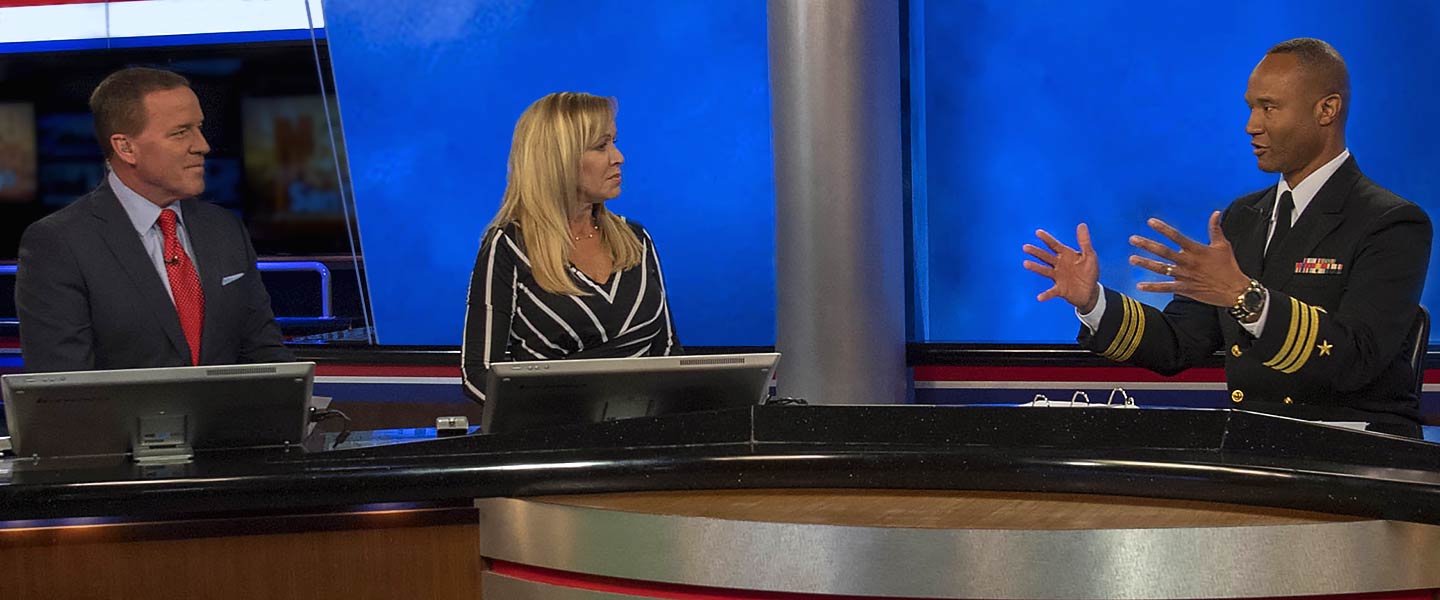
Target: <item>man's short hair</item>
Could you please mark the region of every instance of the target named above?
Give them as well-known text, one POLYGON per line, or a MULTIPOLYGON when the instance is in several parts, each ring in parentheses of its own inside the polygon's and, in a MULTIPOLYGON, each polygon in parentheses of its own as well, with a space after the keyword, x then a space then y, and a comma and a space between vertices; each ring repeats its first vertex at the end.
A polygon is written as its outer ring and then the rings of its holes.
POLYGON ((113 134, 136 135, 145 128, 146 115, 142 99, 149 93, 190 86, 190 82, 184 76, 165 70, 140 67, 133 67, 120 70, 107 76, 95 89, 90 96, 89 105, 94 118, 95 134, 106 159, 111 158, 114 152, 110 140, 113 134))
POLYGON ((1344 60, 1335 48, 1326 42, 1315 38, 1296 38, 1276 44, 1268 51, 1266 55, 1288 54, 1296 57, 1303 69, 1309 71, 1317 85, 1322 86, 1324 94, 1339 93, 1342 99, 1342 116, 1348 112, 1350 96, 1348 70, 1344 60))

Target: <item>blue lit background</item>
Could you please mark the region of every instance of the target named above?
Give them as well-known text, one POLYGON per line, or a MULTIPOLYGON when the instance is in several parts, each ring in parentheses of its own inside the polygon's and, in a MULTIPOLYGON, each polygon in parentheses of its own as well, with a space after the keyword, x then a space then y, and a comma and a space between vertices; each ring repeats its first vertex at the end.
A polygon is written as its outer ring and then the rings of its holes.
MULTIPOLYGON (((1144 275, 1126 264, 1129 234, 1148 232, 1143 220, 1156 215, 1201 238, 1209 212, 1276 180, 1256 170, 1243 127, 1247 114, 1242 98, 1248 73, 1270 45, 1293 36, 1316 36, 1334 43, 1350 63, 1354 90, 1348 144, 1368 176, 1440 217, 1440 182, 1430 174, 1440 158, 1440 122, 1429 118, 1440 82, 1434 65, 1440 62, 1440 6, 1425 0, 1355 3, 1336 0, 1214 3, 1023 0, 909 1, 922 51, 912 57, 912 72, 925 82, 911 109, 923 115, 925 147, 917 232, 916 341, 1070 343, 1079 324, 1062 302, 1035 303, 1046 282, 1021 268, 1021 248, 1042 227, 1073 243, 1075 223, 1088 222, 1096 239, 1105 284, 1131 294, 1144 275)), ((627 156, 627 188, 612 208, 647 225, 660 246, 682 341, 695 346, 774 343, 773 204, 763 2, 464 0, 420 4, 365 0, 331 0, 325 8, 380 343, 389 344, 457 344, 461 333, 465 290, 481 230, 498 206, 513 121, 532 99, 554 90, 580 90, 619 97, 620 146, 627 156)), ((1440 307, 1440 277, 1432 277, 1424 303, 1440 307)), ((1143 301, 1162 306, 1169 297, 1139 293, 1143 301)))
MULTIPOLYGON (((1243 194, 1279 181, 1257 170, 1243 127, 1248 114, 1242 98, 1249 72, 1272 44, 1294 37, 1319 37, 1335 45, 1350 66, 1353 96, 1347 141, 1363 172, 1383 186, 1425 207, 1433 218, 1440 218, 1440 181, 1433 174, 1440 161, 1440 122, 1433 118, 1440 81, 1440 4, 1424 0, 1363 3, 1330 0, 1185 2, 1010 0, 931 1, 923 2, 925 105, 929 229, 921 234, 929 289, 917 336, 925 341, 1004 342, 1072 342, 1080 324, 1064 301, 1035 302, 1048 281, 1023 269, 1021 246, 1041 227, 1074 246, 1076 223, 1088 222, 1102 261, 1102 283, 1162 307, 1169 297, 1135 292, 1143 272, 1128 266, 1128 235, 1150 233, 1144 219, 1158 216, 1198 239, 1205 239, 1208 215, 1243 194)), ((1440 279, 1434 259, 1424 304, 1439 308, 1440 279)))
POLYGON ((645 225, 657 241, 680 341, 690 345, 768 345, 774 343, 774 221, 764 3, 692 1, 449 0, 442 2, 396 2, 392 0, 333 0, 325 4, 327 28, 357 204, 361 238, 380 344, 460 344, 468 281, 483 230, 499 206, 514 122, 527 105, 546 93, 571 89, 619 98, 618 144, 626 158, 625 190, 610 208, 645 225))

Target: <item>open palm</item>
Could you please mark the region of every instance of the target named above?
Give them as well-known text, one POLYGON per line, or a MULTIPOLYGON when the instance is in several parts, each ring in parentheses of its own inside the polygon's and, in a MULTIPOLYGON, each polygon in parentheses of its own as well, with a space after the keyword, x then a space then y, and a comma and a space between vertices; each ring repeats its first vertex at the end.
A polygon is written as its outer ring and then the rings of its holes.
POLYGON ((1037 296, 1037 301, 1045 301, 1058 297, 1064 299, 1084 313, 1093 309, 1098 298, 1099 262, 1091 241, 1087 225, 1083 223, 1077 226, 1076 238, 1080 247, 1078 251, 1060 242, 1045 230, 1037 230, 1036 234, 1049 250, 1043 249, 1031 244, 1024 245, 1023 250, 1037 261, 1024 260, 1024 268, 1052 280, 1053 286, 1037 296))

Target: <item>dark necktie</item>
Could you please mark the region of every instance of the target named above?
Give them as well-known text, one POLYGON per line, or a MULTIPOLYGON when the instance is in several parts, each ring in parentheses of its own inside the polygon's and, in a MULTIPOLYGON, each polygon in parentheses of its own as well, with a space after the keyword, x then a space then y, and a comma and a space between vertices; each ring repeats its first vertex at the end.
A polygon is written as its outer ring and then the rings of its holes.
POLYGON ((1275 227, 1267 248, 1266 255, 1278 248, 1290 230, 1293 212, 1295 207, 1292 193, 1286 190, 1281 196, 1275 214, 1275 227))
POLYGON ((190 349, 192 364, 198 364, 199 360, 204 308, 204 296, 195 267, 177 237, 177 214, 171 210, 163 210, 158 221, 163 235, 163 258, 172 296, 186 340, 190 349))

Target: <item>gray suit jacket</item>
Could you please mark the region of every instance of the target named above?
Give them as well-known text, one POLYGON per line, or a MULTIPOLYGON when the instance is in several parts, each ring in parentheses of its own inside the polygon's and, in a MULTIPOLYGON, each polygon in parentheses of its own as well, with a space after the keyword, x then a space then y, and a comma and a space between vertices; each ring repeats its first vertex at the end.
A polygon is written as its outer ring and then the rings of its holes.
MULTIPOLYGON (((126 213, 107 183, 103 184, 70 205, 30 225, 23 234, 19 249, 16 296, 24 370, 31 372, 178 366, 190 364, 190 351, 173 304, 126 213)), ((204 201, 189 199, 180 202, 205 298, 200 364, 224 364, 292 361, 294 356, 282 345, 282 335, 274 319, 269 298, 257 272, 255 252, 244 226, 226 210, 204 201)))

